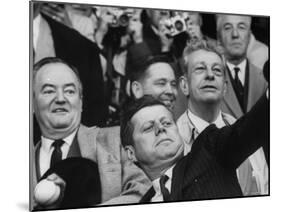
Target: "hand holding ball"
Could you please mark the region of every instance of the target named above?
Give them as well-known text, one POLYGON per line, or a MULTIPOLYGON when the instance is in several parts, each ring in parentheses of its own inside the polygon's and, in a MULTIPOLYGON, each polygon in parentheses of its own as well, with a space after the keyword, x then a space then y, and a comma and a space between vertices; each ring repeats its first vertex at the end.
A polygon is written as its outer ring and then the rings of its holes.
POLYGON ((34 192, 35 201, 39 204, 44 206, 48 206, 54 204, 58 199, 60 195, 60 187, 57 185, 52 181, 45 179, 41 181, 36 185, 34 192))

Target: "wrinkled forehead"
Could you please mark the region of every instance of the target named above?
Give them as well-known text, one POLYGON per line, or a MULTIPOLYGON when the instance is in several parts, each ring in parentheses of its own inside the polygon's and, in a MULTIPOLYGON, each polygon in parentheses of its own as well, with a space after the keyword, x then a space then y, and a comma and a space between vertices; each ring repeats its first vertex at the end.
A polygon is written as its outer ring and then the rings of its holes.
POLYGON ((204 50, 205 49, 199 49, 201 50, 197 50, 191 53, 189 56, 188 64, 191 66, 192 66, 198 63, 215 64, 223 65, 223 63, 222 59, 216 52, 204 50))
POLYGON ((34 84, 37 85, 52 84, 56 85, 57 84, 67 84, 72 83, 78 86, 79 84, 78 79, 74 72, 71 68, 66 65, 62 63, 50 63, 52 64, 47 64, 41 67, 37 72, 34 79, 34 84))
POLYGON ((249 26, 251 25, 251 18, 250 16, 238 15, 217 15, 217 27, 221 27, 223 25, 228 23, 229 24, 238 25, 236 24, 243 23, 249 26))
POLYGON ((140 126, 145 123, 148 122, 158 120, 160 120, 164 118, 168 118, 171 120, 173 120, 173 116, 172 114, 165 106, 161 105, 154 105, 152 106, 143 107, 133 115, 131 119, 131 123, 132 123, 134 127, 140 126))

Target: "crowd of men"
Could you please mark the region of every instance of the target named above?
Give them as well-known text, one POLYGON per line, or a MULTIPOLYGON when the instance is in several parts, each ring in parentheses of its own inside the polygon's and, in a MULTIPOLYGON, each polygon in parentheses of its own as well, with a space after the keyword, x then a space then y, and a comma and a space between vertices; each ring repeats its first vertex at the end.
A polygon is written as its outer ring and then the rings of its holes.
POLYGON ((33 18, 32 49, 34 66, 32 72, 33 85, 34 139, 31 143, 32 155, 31 209, 41 209, 89 207, 97 205, 127 204, 143 202, 158 202, 269 195, 269 120, 268 77, 269 68, 268 47, 256 39, 251 29, 252 16, 221 14, 214 15, 216 24, 216 40, 203 33, 203 16, 197 12, 181 12, 151 9, 121 8, 33 2, 32 6, 33 18), (59 188, 57 194, 47 198, 47 191, 52 189, 42 185, 47 180, 59 188))

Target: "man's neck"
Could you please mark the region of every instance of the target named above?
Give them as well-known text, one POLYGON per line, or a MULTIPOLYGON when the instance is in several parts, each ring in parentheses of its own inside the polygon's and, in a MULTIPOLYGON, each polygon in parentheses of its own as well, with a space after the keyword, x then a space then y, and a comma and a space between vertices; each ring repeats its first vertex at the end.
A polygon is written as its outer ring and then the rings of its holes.
POLYGON ((195 115, 199 117, 209 123, 211 123, 215 121, 219 114, 220 110, 220 103, 200 104, 195 102, 189 101, 188 106, 189 110, 195 115))

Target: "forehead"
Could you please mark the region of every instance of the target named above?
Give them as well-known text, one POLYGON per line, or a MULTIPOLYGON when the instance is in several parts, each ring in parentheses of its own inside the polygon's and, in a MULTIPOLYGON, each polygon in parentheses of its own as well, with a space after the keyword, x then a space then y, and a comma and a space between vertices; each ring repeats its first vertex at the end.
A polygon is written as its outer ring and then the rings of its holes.
POLYGON ((148 79, 155 80, 164 78, 167 79, 171 80, 175 80, 175 75, 173 70, 171 66, 167 63, 159 62, 160 63, 155 63, 149 66, 147 70, 146 71, 146 79, 148 79))
POLYGON ((172 121, 173 117, 171 113, 167 108, 162 105, 153 105, 155 106, 151 106, 145 107, 140 110, 136 113, 135 113, 131 119, 131 121, 134 126, 141 125, 146 122, 152 121, 153 120, 160 119, 164 117, 169 118, 170 118, 172 121))
POLYGON ((75 74, 71 68, 64 64, 60 63, 54 63, 52 64, 47 64, 41 67, 37 72, 35 79, 35 84, 41 84, 39 85, 48 84, 66 84, 71 83, 78 84, 78 80, 75 74))
POLYGON ((229 15, 221 15, 223 16, 219 16, 219 17, 221 24, 227 24, 225 23, 235 24, 244 23, 250 25, 251 19, 249 16, 245 16, 229 15))
POLYGON ((202 63, 203 62, 209 64, 218 64, 222 65, 223 64, 222 60, 217 53, 205 50, 201 50, 202 49, 193 52, 189 55, 189 59, 188 63, 190 66, 194 65, 198 63, 202 63))

